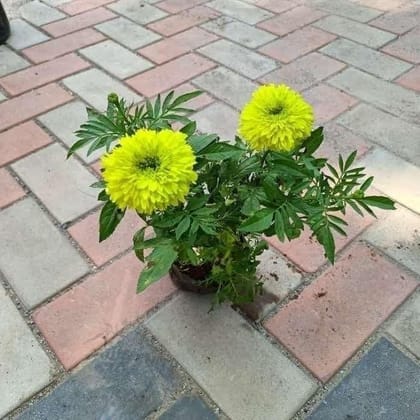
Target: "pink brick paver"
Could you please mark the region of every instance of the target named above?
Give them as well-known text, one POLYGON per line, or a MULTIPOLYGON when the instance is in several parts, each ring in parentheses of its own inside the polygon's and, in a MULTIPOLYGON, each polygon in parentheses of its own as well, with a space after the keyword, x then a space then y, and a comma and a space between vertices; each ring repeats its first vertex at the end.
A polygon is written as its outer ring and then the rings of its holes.
POLYGON ((303 55, 319 48, 335 39, 335 36, 319 29, 307 26, 309 27, 302 28, 278 40, 272 42, 259 49, 259 51, 284 63, 289 63, 295 59, 303 55))
POLYGON ((185 10, 177 14, 165 18, 156 22, 150 23, 147 27, 165 36, 170 36, 187 29, 205 22, 210 19, 216 17, 220 14, 210 7, 198 6, 191 9, 185 10))
POLYGON ((0 209, 12 203, 25 195, 25 193, 23 189, 7 170, 3 168, 0 168, 0 209))
POLYGON ((150 97, 173 88, 206 71, 216 66, 216 64, 209 60, 195 54, 188 54, 157 67, 142 73, 139 75, 126 80, 127 84, 143 95, 150 97))
POLYGON ((173 59, 218 39, 216 35, 210 33, 202 29, 194 27, 186 31, 182 32, 158 42, 140 49, 137 53, 159 64, 173 59))
POLYGON ((88 28, 83 30, 66 35, 62 37, 45 42, 23 50, 23 54, 36 63, 39 63, 44 61, 53 59, 60 56, 98 42, 104 40, 105 36, 91 28, 88 28))
POLYGON ((266 329, 272 334, 319 379, 325 382, 342 366, 375 330, 417 287, 417 281, 373 250, 361 244, 354 246, 343 255, 338 263, 304 290, 296 300, 292 301, 265 323, 266 329))
POLYGON ((106 5, 113 2, 115 0, 77 0, 61 5, 60 9, 66 13, 71 15, 75 15, 101 6, 106 5))
POLYGON ((177 13, 190 8, 194 6, 196 6, 206 2, 208 0, 165 0, 156 4, 159 8, 166 11, 170 13, 177 13))
MULTIPOLYGON (((275 248, 282 253, 304 271, 309 272, 315 272, 327 261, 324 255, 323 247, 318 243, 316 239, 311 237, 311 231, 306 228, 302 235, 298 238, 290 242, 289 241, 281 242, 275 236, 267 238, 268 242, 275 248)), ((336 251, 338 252, 351 242, 356 237, 373 222, 373 218, 368 216, 361 218, 357 213, 349 209, 345 218, 340 214, 337 215, 346 220, 348 224, 346 228, 347 236, 344 236, 334 233, 336 244, 336 251)))
POLYGON ((111 19, 117 16, 116 14, 107 9, 100 7, 75 16, 48 24, 41 28, 51 35, 57 37, 86 28, 111 19))
POLYGON ((99 273, 88 277, 85 281, 36 311, 33 317, 38 327, 59 359, 66 369, 70 369, 114 337, 123 328, 142 316, 159 303, 171 295, 176 289, 171 280, 167 277, 156 283, 141 294, 135 294, 138 275, 142 265, 132 253, 115 262, 99 273))
POLYGON ((0 130, 6 129, 14 125, 48 111, 71 100, 72 96, 66 91, 58 85, 53 83, 23 94, 0 104, 0 130))
POLYGON ((300 6, 295 8, 270 19, 269 19, 257 24, 258 27, 269 31, 277 35, 282 36, 294 31, 295 30, 315 21, 325 16, 325 13, 305 6, 300 6))
POLYGON ((418 92, 420 92, 420 66, 417 66, 397 79, 397 83, 400 84, 400 85, 418 92))
POLYGON ((29 90, 60 79, 87 68, 90 67, 90 63, 84 60, 73 53, 72 53, 53 60, 28 68, 0 79, 0 84, 6 91, 12 95, 17 95, 29 90))
POLYGON ((7 130, 0 133, 0 166, 12 162, 17 159, 21 158, 34 151, 49 144, 52 140, 47 133, 32 121, 29 121, 7 130))
POLYGON ((135 232, 145 225, 143 221, 139 218, 135 212, 127 211, 122 222, 117 227, 113 235, 104 241, 99 242, 99 235, 98 231, 100 211, 97 211, 71 226, 68 230, 71 235, 97 266, 101 266, 112 258, 132 247, 132 238, 135 232))

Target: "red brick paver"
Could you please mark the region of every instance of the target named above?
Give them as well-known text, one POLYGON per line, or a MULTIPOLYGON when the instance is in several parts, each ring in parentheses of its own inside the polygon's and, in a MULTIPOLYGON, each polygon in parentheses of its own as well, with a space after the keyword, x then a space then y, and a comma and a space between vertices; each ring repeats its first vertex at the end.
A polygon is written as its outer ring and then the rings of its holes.
POLYGON ((0 79, 0 84, 6 91, 12 95, 17 95, 29 90, 60 79, 87 68, 90 67, 90 63, 84 60, 72 52, 71 54, 34 66, 28 68, 0 79))
MULTIPOLYGON (((311 231, 306 228, 302 235, 298 238, 292 241, 281 242, 275 237, 267 238, 268 242, 279 251, 292 261, 303 270, 307 272, 315 272, 327 261, 325 257, 323 247, 318 243, 316 239, 311 237, 311 231)), ((373 222, 373 218, 367 216, 363 218, 359 216, 356 212, 349 210, 346 217, 340 216, 348 222, 348 226, 346 228, 347 236, 343 236, 338 234, 334 234, 336 245, 336 251, 338 252, 342 249, 358 236, 363 230, 373 222)))
POLYGON ((71 100, 72 96, 62 88, 55 84, 49 84, 49 85, 39 88, 4 102, 0 103, 0 131, 38 115, 65 103, 71 100))
POLYGON ((75 15, 110 3, 115 0, 76 0, 71 2, 64 4, 60 6, 61 10, 71 15, 75 15))
POLYGON ((42 130, 39 126, 32 121, 29 121, 1 133, 0 134, 0 166, 9 163, 43 147, 49 144, 52 140, 46 132, 42 130))
POLYGON ((195 54, 188 54, 179 58, 126 80, 127 84, 142 94, 150 97, 162 92, 166 91, 180 84, 185 82, 198 75, 216 66, 216 64, 209 60, 195 54))
POLYGON ((398 81, 396 82, 403 86, 416 91, 420 92, 420 66, 418 66, 413 69, 396 80, 398 81))
POLYGON ((25 193, 23 189, 7 170, 3 168, 0 168, 0 209, 12 203, 25 195, 25 193))
POLYGON ((326 15, 326 13, 304 6, 300 6, 260 23, 256 26, 269 31, 277 35, 282 36, 317 20, 326 15))
POLYGON ((98 42, 105 39, 104 35, 90 28, 88 28, 74 33, 33 46, 23 50, 22 52, 30 59, 36 63, 39 63, 47 60, 51 60, 65 54, 98 42))
POLYGON ((170 13, 177 13, 190 8, 194 6, 196 6, 206 2, 208 0, 165 0, 156 4, 159 8, 166 11, 170 13))
POLYGON ((417 286, 417 282, 398 267, 361 243, 349 249, 336 265, 330 269, 302 292, 298 299, 292 301, 265 323, 267 329, 272 334, 317 377, 325 382, 343 365, 384 320, 394 311, 417 286))
POLYGON ((135 293, 138 276, 142 266, 134 255, 130 254, 117 261, 99 273, 91 276, 82 283, 38 310, 34 314, 34 319, 38 327, 66 369, 71 369, 94 351, 102 346, 125 327, 147 312, 160 302, 172 294, 176 289, 171 280, 167 277, 151 286, 142 294, 135 293))
POLYGON ((42 29, 49 33, 51 36, 57 37, 65 35, 69 33, 73 32, 92 26, 110 19, 117 16, 114 13, 107 9, 101 7, 96 9, 88 11, 72 17, 48 24, 43 26, 42 29))
POLYGON ((143 48, 138 51, 138 53, 151 60, 159 64, 173 59, 218 39, 216 35, 210 33, 200 28, 197 28, 193 28, 143 48))
POLYGON ((161 20, 148 25, 149 28, 165 36, 170 36, 187 29, 205 22, 210 19, 218 16, 220 14, 212 9, 202 6, 199 6, 183 11, 178 14, 167 17, 161 20))
POLYGON ((289 63, 295 59, 307 53, 319 48, 335 39, 335 36, 319 29, 310 27, 305 27, 294 32, 278 40, 272 42, 259 49, 259 51, 269 56, 279 60, 285 63, 289 63))

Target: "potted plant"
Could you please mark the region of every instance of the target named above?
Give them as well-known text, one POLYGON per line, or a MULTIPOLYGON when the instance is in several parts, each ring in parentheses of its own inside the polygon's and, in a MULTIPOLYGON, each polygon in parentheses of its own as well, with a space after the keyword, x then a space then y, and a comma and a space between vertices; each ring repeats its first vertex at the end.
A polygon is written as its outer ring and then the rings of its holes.
POLYGON ((2 44, 6 42, 10 35, 10 27, 8 19, 0 0, 0 44, 2 44))
POLYGON ((349 206, 362 216, 364 212, 374 214, 371 208, 394 209, 394 202, 387 197, 365 195, 374 178, 365 176, 364 168, 355 166, 356 151, 344 159, 340 155, 336 169, 325 159, 313 155, 323 141, 323 128, 313 129, 313 108, 296 92, 284 85, 266 85, 258 88, 241 112, 237 138, 227 141, 216 134, 198 133, 195 122, 188 117, 193 111, 183 105, 201 93, 197 91, 175 97, 174 92, 133 108, 115 94, 109 94, 107 110, 103 114, 88 108, 88 120, 76 133, 79 140, 70 148, 69 155, 88 145, 87 155, 99 149, 106 150, 101 159, 103 179, 92 186, 100 189, 98 199, 104 203, 100 216, 99 241, 106 240, 116 229, 127 209, 133 209, 146 224, 133 237, 134 253, 146 264, 139 277, 137 292, 140 292, 169 272, 181 287, 201 293, 213 292, 215 304, 228 300, 235 304, 251 302, 262 289, 262 282, 257 276, 258 256, 268 247, 262 237, 275 235, 282 241, 299 237, 305 226, 312 230, 314 236, 324 248, 326 257, 333 263, 335 254, 334 231, 344 235, 347 224, 343 216, 349 206), (175 123, 183 126, 178 131, 171 128, 175 123))

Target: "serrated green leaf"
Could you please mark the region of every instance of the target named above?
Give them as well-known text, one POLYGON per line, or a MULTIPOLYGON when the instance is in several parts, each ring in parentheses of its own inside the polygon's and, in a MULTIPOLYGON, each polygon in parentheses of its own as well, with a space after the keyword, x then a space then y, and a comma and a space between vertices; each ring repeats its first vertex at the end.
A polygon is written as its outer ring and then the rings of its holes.
POLYGON ((100 214, 99 223, 100 226, 99 231, 99 242, 101 242, 109 237, 115 230, 115 229, 124 217, 125 211, 120 209, 111 201, 107 201, 103 207, 100 214))
POLYGON ((241 213, 247 216, 250 216, 256 212, 260 207, 260 203, 256 196, 254 195, 250 195, 244 202, 243 207, 242 205, 241 213))
POLYGON ((357 155, 357 149, 350 154, 346 160, 345 164, 344 165, 344 171, 345 171, 350 168, 350 167, 353 163, 357 155))
POLYGON ((200 156, 204 157, 208 160, 215 161, 220 161, 232 158, 238 158, 245 152, 238 147, 222 142, 218 143, 214 143, 204 149, 200 152, 200 156))
POLYGON ((193 135, 189 137, 188 142, 192 148, 195 154, 198 154, 207 147, 218 139, 218 136, 215 134, 207 134, 205 135, 193 135))
POLYGON ((365 192, 371 185, 374 179, 374 177, 372 176, 370 177, 364 181, 360 188, 361 191, 365 192))
POLYGON ((313 131, 310 136, 304 143, 305 148, 305 152, 303 152, 307 155, 311 155, 319 148, 322 143, 324 138, 323 133, 323 127, 319 127, 313 131))
POLYGON ((155 117, 159 115, 161 110, 161 96, 159 93, 155 101, 154 108, 154 115, 155 117))
POLYGON ((275 232, 280 241, 283 242, 285 239, 285 229, 282 214, 278 211, 276 211, 275 214, 275 232))
POLYGON ((183 127, 182 127, 180 131, 185 134, 189 137, 193 135, 195 133, 197 124, 196 123, 195 121, 190 121, 190 122, 183 127))
POLYGON ((101 180, 99 181, 98 181, 94 183, 89 186, 91 188, 105 188, 106 184, 105 185, 105 181, 101 180))
POLYGON ((145 236, 146 226, 144 226, 134 234, 133 239, 133 246, 135 254, 139 260, 143 262, 145 261, 144 254, 144 247, 140 246, 140 244, 143 244, 145 236))

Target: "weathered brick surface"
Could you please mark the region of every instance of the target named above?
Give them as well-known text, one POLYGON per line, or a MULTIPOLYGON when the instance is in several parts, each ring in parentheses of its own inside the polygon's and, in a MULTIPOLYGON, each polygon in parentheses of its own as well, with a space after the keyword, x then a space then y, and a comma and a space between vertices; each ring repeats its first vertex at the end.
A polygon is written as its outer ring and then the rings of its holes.
POLYGON ((143 25, 165 17, 167 13, 149 4, 142 3, 140 6, 137 0, 120 0, 111 4, 109 7, 117 12, 138 23, 143 25))
POLYGON ((27 67, 30 65, 28 61, 24 59, 10 49, 3 45, 0 45, 0 77, 16 71, 27 67))
POLYGON ((336 264, 303 291, 296 300, 292 301, 265 323, 267 329, 316 376, 325 382, 340 368, 375 330, 413 291, 417 285, 417 281, 375 252, 361 243, 349 249, 336 264))
POLYGON ((87 62, 73 53, 72 53, 53 60, 28 68, 0 79, 0 84, 6 91, 12 95, 18 95, 24 92, 38 87, 48 83, 56 81, 86 68, 90 67, 90 63, 87 62))
POLYGON ((48 40, 49 37, 25 21, 21 19, 13 19, 10 23, 11 31, 11 35, 6 43, 15 49, 19 50, 48 40))
POLYGON ((115 0, 75 0, 64 4, 59 8, 70 15, 74 15, 96 8, 100 6, 107 5, 115 0))
POLYGON ((398 79, 397 78, 397 83, 407 88, 420 92, 420 66, 416 66, 418 67, 415 67, 407 73, 403 75, 398 79))
POLYGON ((411 31, 404 35, 400 37, 395 41, 389 44, 382 49, 382 51, 395 56, 402 59, 410 62, 420 64, 420 48, 419 44, 420 32, 420 27, 416 27, 411 31))
POLYGON ((214 0, 210 2, 209 1, 208 6, 215 9, 224 14, 231 16, 244 22, 250 24, 255 24, 272 16, 272 13, 268 11, 261 8, 255 7, 254 5, 237 0, 214 0))
POLYGON ((0 168, 0 192, 1 190, 0 199, 0 209, 12 203, 25 195, 25 193, 23 189, 8 171, 4 168, 0 168))
POLYGON ((94 351, 101 347, 118 333, 123 328, 147 312, 175 291, 175 287, 168 277, 154 284, 141 294, 135 293, 138 276, 142 266, 133 253, 116 261, 104 270, 87 278, 83 283, 75 287, 53 301, 37 310, 34 314, 35 322, 66 369, 71 369, 94 351))

